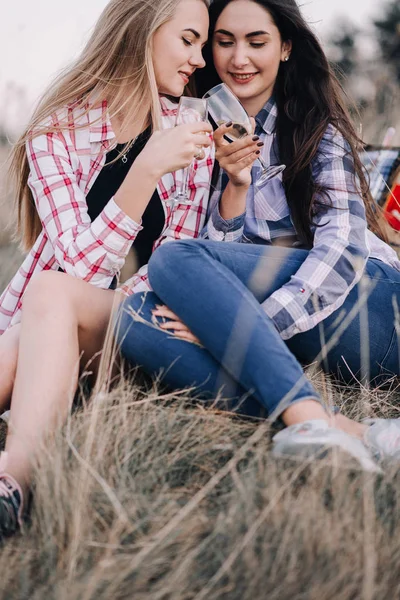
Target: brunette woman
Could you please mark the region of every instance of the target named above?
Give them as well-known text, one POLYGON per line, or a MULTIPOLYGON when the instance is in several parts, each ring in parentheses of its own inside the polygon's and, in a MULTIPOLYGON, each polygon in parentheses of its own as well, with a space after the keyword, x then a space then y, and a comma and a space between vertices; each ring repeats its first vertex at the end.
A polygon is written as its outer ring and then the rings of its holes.
POLYGON ((399 358, 395 317, 400 289, 400 264, 394 252, 366 227, 378 230, 369 190, 357 155, 360 144, 342 100, 339 87, 318 40, 303 19, 295 0, 215 0, 210 7, 209 45, 205 54, 208 64, 200 83, 200 94, 221 81, 227 84, 256 122, 255 133, 229 145, 223 136, 229 132, 229 123, 215 131, 216 155, 221 169, 210 204, 205 240, 181 242, 158 249, 150 261, 149 276, 154 293, 127 298, 120 337, 123 353, 131 363, 143 365, 150 374, 164 370, 164 381, 172 387, 194 387, 197 394, 207 398, 223 397, 228 408, 237 410, 240 398, 247 398, 239 409, 249 414, 258 414, 261 406, 272 420, 280 417, 287 428, 274 437, 275 453, 289 455, 319 451, 323 446, 337 446, 359 457, 368 468, 372 468, 365 455, 400 457, 400 428, 397 420, 377 420, 369 427, 332 414, 332 407, 324 407, 316 390, 304 376, 300 363, 319 361, 326 370, 346 377, 361 377, 362 381, 380 381, 399 374, 399 358), (254 163, 253 143, 258 143, 266 163, 287 165, 284 172, 259 189, 254 184, 261 168, 254 163), (159 319, 159 329, 146 327, 146 320, 159 319), (141 320, 131 319, 134 312, 141 314, 141 320))

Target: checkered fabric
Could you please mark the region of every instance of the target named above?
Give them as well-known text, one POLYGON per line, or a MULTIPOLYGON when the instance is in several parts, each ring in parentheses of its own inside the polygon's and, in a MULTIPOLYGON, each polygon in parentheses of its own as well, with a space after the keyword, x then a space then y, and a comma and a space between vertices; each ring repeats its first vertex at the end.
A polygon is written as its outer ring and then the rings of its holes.
MULTIPOLYGON (((317 155, 312 164, 312 175, 316 183, 328 187, 329 201, 324 195, 321 199, 325 206, 314 219, 314 243, 306 260, 290 281, 274 293, 263 303, 263 307, 274 323, 283 339, 289 339, 296 334, 311 329, 341 306, 351 289, 360 279, 369 256, 378 258, 400 270, 400 263, 395 252, 367 229, 363 202, 356 189, 354 177, 354 166, 345 141, 341 135, 333 126, 329 126, 323 138, 317 155)), ((209 205, 207 224, 202 236, 214 240, 263 244, 280 243, 296 246, 299 242, 292 222, 281 175, 274 178, 259 190, 252 184, 248 193, 245 213, 231 220, 224 220, 219 213, 219 200, 228 182, 226 174, 221 172, 214 186, 209 205)), ((275 133, 277 107, 273 97, 256 116, 256 132, 264 142, 263 157, 267 164, 280 164, 275 133)), ((253 183, 260 173, 260 165, 256 162, 252 170, 253 183)))
POLYGON ((374 199, 379 205, 383 205, 388 195, 391 185, 393 176, 400 164, 400 148, 382 148, 370 146, 360 154, 361 160, 367 172, 369 179, 370 190, 374 199))
MULTIPOLYGON (((27 142, 27 155, 30 167, 29 184, 43 228, 37 240, 18 271, 0 298, 0 334, 19 321, 23 295, 29 282, 34 275, 42 270, 59 269, 101 288, 107 289, 121 268, 136 236, 142 227, 121 210, 112 197, 98 217, 92 223, 87 211, 86 196, 104 165, 107 152, 116 142, 107 110, 107 103, 103 102, 100 106, 93 108, 72 104, 50 118, 48 122, 56 126, 67 123, 69 128, 61 127, 57 132, 35 137, 27 142)), ((189 175, 189 186, 192 201, 190 205, 179 205, 172 210, 168 204, 182 176, 182 171, 165 175, 160 181, 157 188, 165 213, 166 223, 161 235, 154 245, 154 249, 168 240, 193 238, 199 235, 205 220, 213 162, 213 149, 207 151, 204 159, 194 162, 189 175)), ((126 294, 150 289, 147 274, 147 266, 145 266, 118 290, 126 294)), ((160 97, 162 116, 162 128, 174 127, 178 106, 168 99, 160 97)))

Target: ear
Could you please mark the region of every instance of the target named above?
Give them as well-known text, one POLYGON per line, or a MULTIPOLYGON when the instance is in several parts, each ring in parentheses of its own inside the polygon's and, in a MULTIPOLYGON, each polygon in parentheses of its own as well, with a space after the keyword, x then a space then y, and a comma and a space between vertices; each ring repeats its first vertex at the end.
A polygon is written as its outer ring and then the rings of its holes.
POLYGON ((282 43, 281 56, 281 60, 282 62, 286 62, 289 60, 292 49, 292 40, 288 40, 282 43))

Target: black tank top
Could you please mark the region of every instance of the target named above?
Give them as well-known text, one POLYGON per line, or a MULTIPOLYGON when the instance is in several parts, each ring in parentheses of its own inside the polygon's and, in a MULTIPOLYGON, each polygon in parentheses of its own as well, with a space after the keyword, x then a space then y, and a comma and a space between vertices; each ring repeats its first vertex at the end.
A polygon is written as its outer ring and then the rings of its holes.
MULTIPOLYGON (((114 164, 107 164, 115 159, 126 144, 119 144, 106 155, 106 162, 86 198, 88 209, 88 213, 92 221, 97 218, 111 198, 115 195, 128 173, 133 163, 146 144, 152 134, 150 127, 139 135, 135 142, 126 155, 126 163, 120 157, 114 164)), ((165 216, 161 201, 156 189, 142 217, 142 229, 135 238, 133 245, 136 254, 139 267, 147 264, 152 252, 153 244, 160 236, 165 224, 165 216)))

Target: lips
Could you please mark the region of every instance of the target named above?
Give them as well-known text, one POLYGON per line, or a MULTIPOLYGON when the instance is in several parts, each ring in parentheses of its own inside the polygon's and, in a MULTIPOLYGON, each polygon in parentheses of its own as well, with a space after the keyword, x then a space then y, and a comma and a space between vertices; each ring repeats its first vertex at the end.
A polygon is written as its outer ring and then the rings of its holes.
POLYGON ((246 84, 253 80, 256 75, 258 74, 257 72, 249 73, 234 73, 230 72, 229 74, 233 80, 237 83, 242 84, 246 84))
POLYGON ((192 74, 192 72, 188 73, 189 72, 185 72, 179 71, 179 75, 181 76, 185 83, 186 85, 189 81, 189 79, 192 74))

